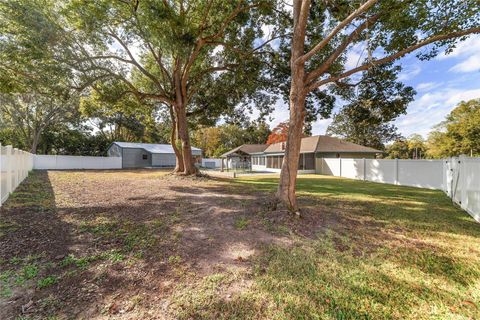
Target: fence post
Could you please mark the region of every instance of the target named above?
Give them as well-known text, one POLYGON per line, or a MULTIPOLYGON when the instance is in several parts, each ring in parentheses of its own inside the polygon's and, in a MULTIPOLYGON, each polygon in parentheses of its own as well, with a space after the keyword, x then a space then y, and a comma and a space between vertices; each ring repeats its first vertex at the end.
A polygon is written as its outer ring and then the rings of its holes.
POLYGON ((342 158, 339 158, 339 176, 342 177, 342 158))
POLYGON ((12 146, 10 145, 8 146, 6 146, 6 153, 5 157, 6 161, 7 181, 7 191, 6 189, 7 197, 12 191, 12 146))
POLYGON ((19 149, 15 149, 15 163, 14 161, 15 169, 16 181, 15 185, 15 189, 17 188, 20 183, 20 151, 19 149))
POLYGON ((394 164, 394 184, 397 185, 399 184, 398 177, 398 172, 399 172, 398 168, 399 164, 399 161, 396 157, 394 164))
POLYGON ((442 190, 446 193, 448 194, 446 184, 447 186, 447 165, 447 161, 446 159, 442 159, 442 167, 443 175, 442 190))
POLYGON ((363 179, 365 182, 366 178, 366 160, 367 159, 363 158, 363 179))
MULTIPOLYGON (((461 202, 461 208, 465 210, 467 207, 466 178, 466 163, 465 165, 466 156, 462 154, 459 158, 460 165, 459 166, 459 172, 460 176, 459 183, 461 187, 461 198, 460 196, 461 202)), ((458 185, 457 188, 458 190, 458 185)))

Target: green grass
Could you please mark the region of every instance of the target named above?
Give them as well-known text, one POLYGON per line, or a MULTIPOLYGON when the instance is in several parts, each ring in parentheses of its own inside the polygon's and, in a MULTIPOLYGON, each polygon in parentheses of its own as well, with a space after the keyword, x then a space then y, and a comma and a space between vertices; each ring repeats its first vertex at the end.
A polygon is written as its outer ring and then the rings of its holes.
POLYGON ((48 287, 57 283, 58 282, 58 278, 55 276, 48 276, 44 278, 38 280, 37 285, 38 288, 41 289, 48 287))
MULTIPOLYGON (((34 209, 38 212, 52 212, 55 206, 54 200, 50 189, 46 187, 44 175, 36 173, 29 173, 28 177, 9 197, 8 201, 3 206, 7 209, 17 208, 26 209, 34 209)), ((2 228, 0 226, 0 233, 2 228)), ((11 227, 15 228, 15 225, 11 227)))
MULTIPOLYGON (((302 208, 319 212, 321 216, 334 219, 326 229, 312 238, 296 237, 293 246, 269 245, 259 254, 254 262, 253 282, 249 289, 239 292, 228 299, 216 293, 220 284, 213 285, 206 279, 174 299, 178 318, 230 319, 480 319, 480 226, 468 214, 453 206, 450 200, 440 191, 404 187, 314 175, 300 176, 298 183, 298 194, 302 208)), ((236 180, 235 184, 255 190, 274 191, 278 180, 272 176, 250 176, 236 180)), ((243 225, 236 220, 235 227, 243 225)))
POLYGON ((240 217, 236 219, 235 218, 234 227, 239 230, 243 230, 248 226, 250 222, 247 218, 243 217, 240 217))

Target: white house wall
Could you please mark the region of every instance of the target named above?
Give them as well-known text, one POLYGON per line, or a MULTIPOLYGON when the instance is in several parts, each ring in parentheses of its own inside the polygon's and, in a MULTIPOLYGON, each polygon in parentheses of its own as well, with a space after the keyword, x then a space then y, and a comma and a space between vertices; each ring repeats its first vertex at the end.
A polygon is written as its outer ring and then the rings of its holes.
MULTIPOLYGON (((265 166, 258 165, 254 165, 253 167, 252 165, 252 171, 263 172, 280 173, 281 169, 272 168, 268 168, 265 166)), ((315 170, 297 170, 298 174, 314 174, 315 172, 315 170)))

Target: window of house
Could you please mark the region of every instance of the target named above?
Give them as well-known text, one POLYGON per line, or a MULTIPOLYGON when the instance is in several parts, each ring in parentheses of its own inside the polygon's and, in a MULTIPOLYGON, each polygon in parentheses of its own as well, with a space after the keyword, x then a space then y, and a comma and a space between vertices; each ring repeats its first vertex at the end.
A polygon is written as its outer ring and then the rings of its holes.
POLYGON ((315 168, 315 157, 314 153, 306 153, 308 154, 304 154, 304 161, 305 167, 304 165, 304 170, 314 170, 315 168))
POLYGON ((300 170, 304 170, 305 168, 304 158, 304 154, 300 154, 298 166, 299 171, 300 170))
POLYGON ((280 169, 282 165, 283 160, 283 156, 267 156, 267 168, 271 168, 280 169))
POLYGON ((143 154, 142 157, 143 160, 148 160, 148 155, 147 154, 143 154))

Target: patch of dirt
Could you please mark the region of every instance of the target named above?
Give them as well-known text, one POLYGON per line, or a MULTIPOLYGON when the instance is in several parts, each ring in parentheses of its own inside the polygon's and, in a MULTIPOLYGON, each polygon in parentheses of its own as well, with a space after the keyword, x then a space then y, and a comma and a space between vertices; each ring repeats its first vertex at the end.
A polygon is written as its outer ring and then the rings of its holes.
POLYGON ((30 206, 25 206, 23 198, 12 197, 1 212, 1 218, 10 222, 9 228, 0 239, 1 245, 0 253, 2 271, 12 274, 5 284, 16 289, 1 299, 1 319, 12 319, 20 316, 41 317, 52 315, 68 318, 100 318, 105 317, 126 318, 142 314, 142 318, 165 318, 167 314, 148 315, 148 311, 160 302, 164 303, 178 282, 186 283, 210 274, 236 269, 240 272, 251 267, 251 260, 262 244, 291 242, 285 236, 273 234, 252 224, 242 230, 235 229, 235 220, 239 217, 255 218, 255 196, 245 192, 237 192, 228 182, 204 176, 194 178, 161 174, 147 174, 143 171, 74 171, 34 172, 34 174, 16 191, 26 195, 42 190, 50 200, 51 206, 40 206, 34 198, 30 206), (52 276, 59 280, 55 283, 42 289, 34 282, 20 286, 15 285, 15 278, 28 263, 34 263, 39 270, 36 280, 52 276), (121 256, 120 262, 106 256, 111 254, 121 256))

